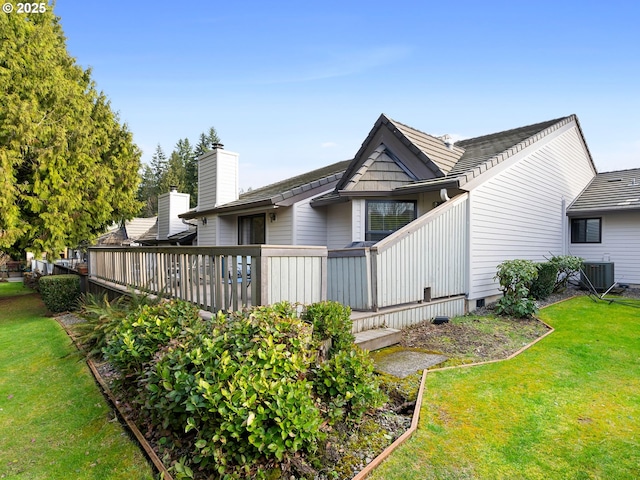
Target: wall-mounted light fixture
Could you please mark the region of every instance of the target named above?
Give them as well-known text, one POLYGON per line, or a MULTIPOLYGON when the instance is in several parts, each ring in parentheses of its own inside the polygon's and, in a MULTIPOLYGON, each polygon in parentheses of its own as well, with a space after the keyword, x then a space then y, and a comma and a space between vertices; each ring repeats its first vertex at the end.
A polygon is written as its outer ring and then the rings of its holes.
POLYGON ((202 225, 206 225, 207 223, 207 217, 202 217, 201 219, 202 225))
POLYGON ((277 216, 276 213, 272 213, 274 212, 270 213, 269 212, 269 216, 270 222, 275 222, 277 220, 277 216))

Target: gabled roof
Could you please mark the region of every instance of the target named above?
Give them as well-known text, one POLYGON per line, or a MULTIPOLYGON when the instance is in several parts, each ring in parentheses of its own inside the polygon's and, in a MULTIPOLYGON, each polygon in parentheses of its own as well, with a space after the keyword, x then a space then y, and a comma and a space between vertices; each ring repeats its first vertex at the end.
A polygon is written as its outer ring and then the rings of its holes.
POLYGON ((311 195, 316 191, 319 193, 325 190, 331 189, 341 177, 352 160, 346 160, 300 175, 241 194, 237 200, 208 210, 192 210, 178 216, 186 219, 195 218, 204 214, 215 213, 229 213, 250 208, 275 206, 280 205, 285 206, 290 205, 298 199, 311 195))
MULTIPOLYGON (((413 153, 419 161, 418 165, 423 173, 428 172, 429 176, 421 175, 420 170, 412 171, 412 174, 422 179, 434 177, 444 177, 464 152, 460 149, 449 149, 445 144, 443 139, 435 137, 393 120, 385 115, 381 114, 348 167, 343 177, 336 188, 340 190, 349 189, 349 184, 363 175, 371 161, 371 156, 366 156, 366 151, 371 147, 371 143, 381 130, 386 129, 413 153)), ((384 151, 375 150, 379 154, 384 151)))
MULTIPOLYGON (((373 157, 380 147, 367 159, 362 158, 365 151, 371 151, 371 143, 381 127, 387 128, 412 152, 426 164, 432 165, 436 174, 434 178, 420 178, 396 187, 390 194, 397 195, 425 191, 433 191, 442 188, 461 188, 465 184, 564 126, 574 121, 583 138, 577 117, 572 115, 513 129, 456 142, 453 146, 447 145, 442 137, 435 137, 381 115, 333 193, 314 199, 312 204, 317 206, 334 202, 356 194, 353 184, 363 177, 373 157)), ((592 166, 593 162, 587 150, 592 166)), ((377 192, 370 192, 373 196, 377 192)))
MULTIPOLYGON (((188 219, 211 213, 223 214, 244 211, 249 209, 291 205, 297 201, 335 187, 333 191, 314 199, 311 205, 318 206, 348 200, 351 196, 374 195, 402 195, 415 192, 434 191, 443 188, 462 188, 465 184, 564 126, 574 122, 583 137, 577 117, 572 115, 551 120, 448 144, 443 137, 433 136, 394 120, 381 113, 374 126, 353 159, 340 162, 257 189, 241 194, 237 200, 206 210, 192 210, 178 216, 188 219), (363 178, 370 182, 377 177, 372 169, 377 159, 384 159, 392 168, 391 161, 395 161, 399 168, 388 174, 382 174, 392 190, 369 191, 368 187, 358 189, 355 185, 363 178), (381 139, 391 139, 397 148, 406 149, 413 154, 411 167, 405 165, 384 145, 373 145, 381 139)), ((587 148, 587 152, 595 173, 595 167, 587 148)))
POLYGON ((567 210, 567 214, 571 216, 577 216, 610 212, 615 211, 640 210, 640 168, 626 170, 598 173, 591 182, 570 206, 567 210))
MULTIPOLYGON (((503 162, 524 149, 541 140, 553 132, 574 121, 584 140, 578 120, 574 114, 556 119, 479 137, 464 140, 456 142, 455 146, 464 149, 464 153, 446 177, 450 184, 455 183, 458 188, 487 171, 503 162)), ((398 190, 405 192, 437 188, 437 183, 443 183, 441 179, 433 179, 404 186, 398 190)), ((585 147, 594 170, 596 170, 585 142, 585 147)))

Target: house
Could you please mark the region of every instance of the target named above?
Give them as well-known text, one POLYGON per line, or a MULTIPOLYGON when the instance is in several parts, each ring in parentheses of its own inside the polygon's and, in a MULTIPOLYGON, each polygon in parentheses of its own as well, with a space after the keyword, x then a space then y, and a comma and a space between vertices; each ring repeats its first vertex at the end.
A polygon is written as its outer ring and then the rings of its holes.
POLYGON ((157 217, 153 217, 143 218, 137 217, 119 224, 115 224, 104 234, 97 238, 96 244, 104 246, 129 245, 137 245, 139 239, 145 237, 151 229, 154 229, 157 222, 157 217))
POLYGON ((100 246, 180 245, 191 245, 196 236, 196 225, 182 220, 178 215, 189 209, 190 194, 180 193, 172 186, 169 192, 162 194, 158 196, 158 215, 153 217, 138 217, 125 221, 120 224, 115 224, 96 240, 96 244, 100 246))
POLYGON ((589 262, 613 262, 615 275, 614 280, 621 284, 640 284, 640 168, 627 170, 601 173, 596 175, 582 193, 572 202, 567 211, 570 223, 569 253, 583 258, 589 262))
POLYGON ((518 258, 540 261, 551 255, 569 253, 567 208, 597 175, 577 117, 573 115, 453 143, 449 136, 433 136, 382 115, 378 118, 355 157, 269 186, 238 195, 238 155, 219 146, 199 159, 199 206, 178 216, 198 223, 197 245, 242 245, 246 244, 315 245, 328 247, 328 298, 350 305, 353 309, 368 312, 365 328, 381 324, 400 326, 438 315, 453 315, 469 311, 497 298, 500 292, 494 278, 497 265, 504 260, 518 258))

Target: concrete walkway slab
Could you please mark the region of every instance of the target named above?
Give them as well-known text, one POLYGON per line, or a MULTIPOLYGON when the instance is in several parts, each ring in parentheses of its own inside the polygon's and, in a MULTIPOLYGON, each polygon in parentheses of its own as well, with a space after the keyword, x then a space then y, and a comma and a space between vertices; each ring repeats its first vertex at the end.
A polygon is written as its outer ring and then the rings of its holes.
POLYGON ((385 355, 375 356, 374 360, 376 367, 379 371, 393 375, 400 378, 403 378, 414 373, 428 368, 443 362, 449 358, 444 355, 424 353, 420 351, 409 349, 401 349, 385 355))

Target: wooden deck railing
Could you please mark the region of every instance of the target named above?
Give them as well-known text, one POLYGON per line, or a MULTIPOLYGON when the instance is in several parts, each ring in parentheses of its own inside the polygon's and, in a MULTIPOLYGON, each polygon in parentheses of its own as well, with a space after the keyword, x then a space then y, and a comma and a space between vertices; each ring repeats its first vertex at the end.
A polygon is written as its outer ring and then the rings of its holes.
POLYGON ((236 310, 244 306, 263 305, 284 301, 304 303, 312 303, 326 299, 327 251, 326 247, 298 247, 263 245, 250 246, 190 247, 94 247, 89 249, 89 278, 91 282, 121 289, 129 288, 163 296, 181 298, 209 311, 236 310))

